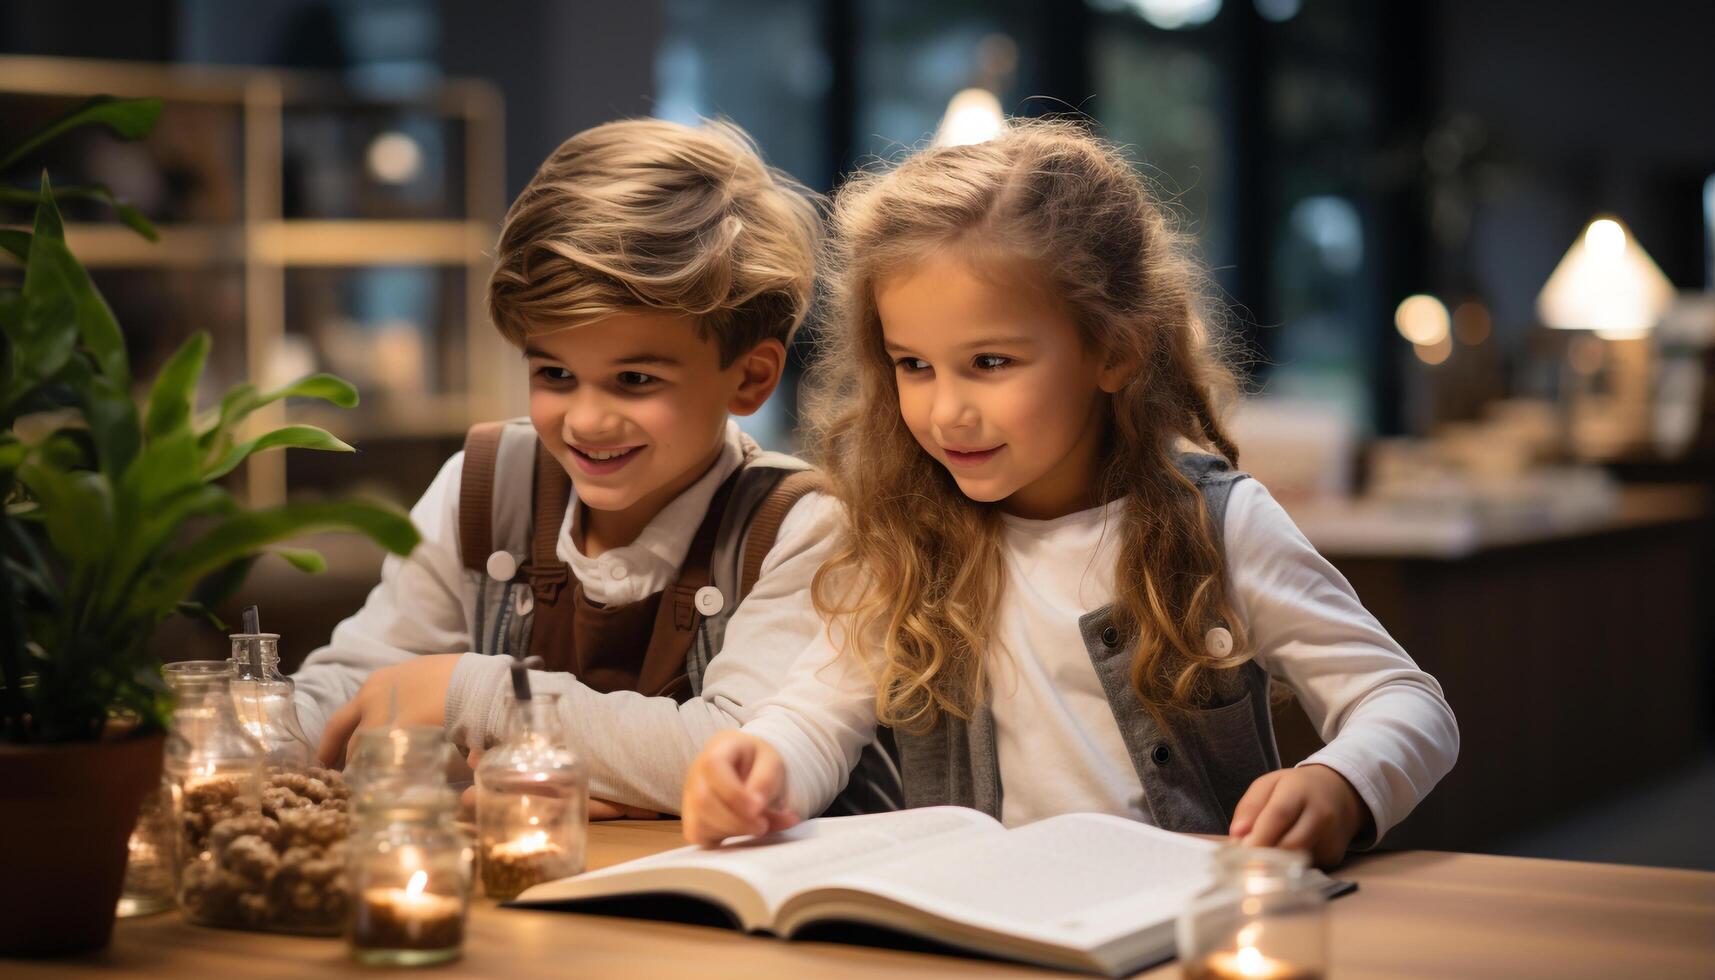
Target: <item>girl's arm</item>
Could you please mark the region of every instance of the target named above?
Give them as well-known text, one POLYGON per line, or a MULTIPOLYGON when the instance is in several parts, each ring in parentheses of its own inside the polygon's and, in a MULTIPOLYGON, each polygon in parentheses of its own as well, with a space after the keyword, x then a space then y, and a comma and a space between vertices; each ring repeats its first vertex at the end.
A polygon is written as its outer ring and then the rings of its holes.
POLYGON ((1363 606, 1345 578, 1310 544, 1271 495, 1254 479, 1234 484, 1225 521, 1225 548, 1237 611, 1247 626, 1258 664, 1291 687, 1327 745, 1299 765, 1324 765, 1348 781, 1369 810, 1374 829, 1353 845, 1371 846, 1405 817, 1451 768, 1458 754, 1459 736, 1455 719, 1435 678, 1422 671, 1363 606))

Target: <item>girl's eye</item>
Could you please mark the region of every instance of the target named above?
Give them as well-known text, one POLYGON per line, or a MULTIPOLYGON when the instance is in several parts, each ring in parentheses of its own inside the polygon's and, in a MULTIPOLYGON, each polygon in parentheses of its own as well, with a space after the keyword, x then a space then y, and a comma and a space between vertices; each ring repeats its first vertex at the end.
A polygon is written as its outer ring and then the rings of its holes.
POLYGON ((572 380, 572 373, 561 367, 544 365, 537 368, 534 373, 543 380, 552 383, 564 383, 572 380))
POLYGON ((901 357, 896 362, 897 367, 907 373, 917 373, 928 369, 929 365, 927 361, 919 358, 909 357, 901 357))
POLYGON ((647 386, 659 380, 655 377, 641 372, 629 371, 618 374, 618 380, 623 386, 635 388, 647 386))
POLYGON ((985 354, 976 356, 973 363, 979 370, 988 371, 997 370, 1013 363, 1011 358, 999 355, 991 355, 985 354))

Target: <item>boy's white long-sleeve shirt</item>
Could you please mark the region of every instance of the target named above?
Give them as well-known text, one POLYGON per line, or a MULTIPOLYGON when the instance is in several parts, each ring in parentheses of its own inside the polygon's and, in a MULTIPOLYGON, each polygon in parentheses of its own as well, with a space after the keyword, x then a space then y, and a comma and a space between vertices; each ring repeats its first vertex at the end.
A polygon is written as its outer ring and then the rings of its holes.
MULTIPOLYGON (((740 725, 750 710, 778 688, 792 662, 822 629, 809 597, 809 581, 833 547, 841 512, 831 497, 813 493, 802 498, 786 517, 751 592, 729 620, 722 649, 706 671, 702 696, 679 704, 668 698, 592 690, 568 672, 531 672, 533 691, 560 695, 561 717, 572 745, 589 767, 592 796, 651 809, 676 813, 685 772, 708 736, 740 725)), ((313 742, 319 739, 331 714, 352 698, 372 671, 423 654, 464 653, 453 674, 445 705, 447 733, 460 745, 485 748, 502 736, 509 686, 508 659, 474 654, 470 631, 474 605, 458 547, 458 504, 463 453, 451 457, 410 513, 423 539, 409 557, 389 556, 363 608, 335 628, 328 645, 313 652, 294 675, 300 719, 313 742)), ((573 545, 572 524, 577 511, 575 492, 562 521, 557 551, 593 601, 620 605, 645 598, 672 583, 715 491, 743 460, 739 429, 729 421, 722 452, 709 471, 666 506, 631 544, 590 559, 573 545)))
MULTIPOLYGON (((1374 816, 1375 840, 1406 816, 1452 766, 1460 744, 1455 720, 1435 679, 1421 670, 1362 605, 1346 580, 1314 549, 1264 487, 1252 479, 1234 484, 1225 517, 1224 542, 1236 611, 1248 630, 1258 664, 1291 687, 1327 745, 1304 761, 1332 767, 1350 782, 1374 816)), ((1148 821, 1142 787, 1079 631, 1078 617, 1111 602, 1119 535, 1105 520, 1106 508, 1095 508, 1050 521, 1005 520, 1006 579, 987 662, 1002 794, 1002 822, 1013 826, 1063 812, 1098 811, 1148 821)), ((840 790, 860 750, 874 736, 874 678, 855 658, 837 654, 842 634, 830 629, 795 663, 784 687, 743 726, 778 749, 786 762, 788 806, 804 817, 821 811, 840 790)))

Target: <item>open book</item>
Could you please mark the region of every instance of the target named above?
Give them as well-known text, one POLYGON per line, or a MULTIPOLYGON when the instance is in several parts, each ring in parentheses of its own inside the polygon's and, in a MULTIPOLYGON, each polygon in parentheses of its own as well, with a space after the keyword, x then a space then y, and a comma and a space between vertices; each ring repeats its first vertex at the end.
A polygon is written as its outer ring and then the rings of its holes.
MULTIPOLYGON (((850 923, 887 929, 983 954, 1065 969, 1122 975, 1173 957, 1175 920, 1185 902, 1208 884, 1214 843, 1103 814, 1063 815, 1009 830, 979 811, 955 807, 936 807, 869 815, 815 819, 767 837, 740 839, 716 849, 682 848, 530 888, 510 905, 576 909, 627 896, 680 896, 717 906, 741 928, 788 938, 818 924, 850 923)), ((1323 878, 1330 896, 1352 889, 1323 878)))

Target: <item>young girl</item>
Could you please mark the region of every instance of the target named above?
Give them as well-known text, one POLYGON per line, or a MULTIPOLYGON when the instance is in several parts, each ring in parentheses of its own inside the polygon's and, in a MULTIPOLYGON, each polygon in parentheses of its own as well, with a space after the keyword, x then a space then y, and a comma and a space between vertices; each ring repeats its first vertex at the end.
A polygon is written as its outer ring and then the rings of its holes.
POLYGON ((812 595, 829 629, 795 664, 784 688, 740 730, 712 738, 688 774, 682 808, 686 838, 702 844, 788 826, 831 801, 878 723, 894 728, 907 805, 975 805, 1013 826, 1071 810, 1115 813, 1183 832, 1228 833, 1250 844, 1305 849, 1324 867, 1376 839, 1405 816, 1454 763, 1459 733, 1437 682, 1416 667, 1262 487, 1229 467, 1238 455, 1217 419, 1216 396, 1233 385, 1211 352, 1199 314, 1201 279, 1143 184, 1116 150, 1068 122, 1019 122, 982 145, 931 149, 846 184, 836 201, 837 283, 811 418, 811 443, 849 514, 843 545, 816 576, 812 595), (1296 768, 1280 770, 1268 709, 1271 678, 1291 687, 1328 744, 1296 768))

